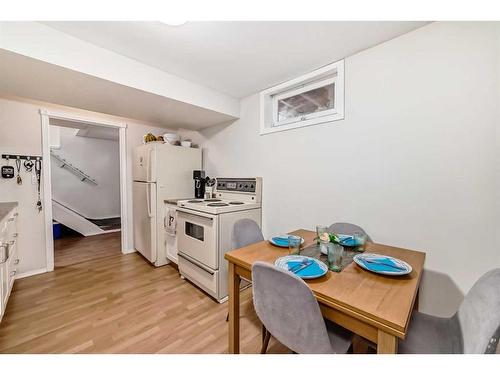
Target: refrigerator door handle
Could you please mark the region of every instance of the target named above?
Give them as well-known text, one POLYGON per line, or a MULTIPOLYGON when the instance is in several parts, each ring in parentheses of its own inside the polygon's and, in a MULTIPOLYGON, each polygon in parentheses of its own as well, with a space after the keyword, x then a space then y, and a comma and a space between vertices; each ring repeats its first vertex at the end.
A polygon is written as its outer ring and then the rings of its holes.
POLYGON ((150 192, 150 188, 149 183, 146 187, 146 198, 148 217, 151 218, 152 218, 151 205, 150 192))
MULTIPOLYGON (((148 150, 148 154, 146 162, 146 181, 149 182, 150 180, 151 161, 151 150, 152 149, 148 150)), ((149 204, 148 206, 148 213, 149 211, 149 204)))

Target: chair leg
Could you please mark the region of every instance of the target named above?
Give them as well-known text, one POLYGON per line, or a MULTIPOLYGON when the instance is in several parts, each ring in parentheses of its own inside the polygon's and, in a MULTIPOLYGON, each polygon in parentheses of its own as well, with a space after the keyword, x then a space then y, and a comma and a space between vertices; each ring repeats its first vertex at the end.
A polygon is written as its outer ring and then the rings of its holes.
POLYGON ((262 325, 262 341, 261 354, 265 354, 267 351, 267 350, 271 335, 264 325, 262 325))

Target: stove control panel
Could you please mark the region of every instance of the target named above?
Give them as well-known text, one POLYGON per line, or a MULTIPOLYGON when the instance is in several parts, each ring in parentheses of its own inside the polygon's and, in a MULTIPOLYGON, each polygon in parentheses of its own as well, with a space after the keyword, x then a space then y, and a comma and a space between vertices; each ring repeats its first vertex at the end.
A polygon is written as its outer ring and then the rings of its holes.
POLYGON ((254 193, 256 192, 257 182, 255 178, 244 178, 238 179, 240 178, 217 178, 217 190, 220 191, 237 192, 254 193))

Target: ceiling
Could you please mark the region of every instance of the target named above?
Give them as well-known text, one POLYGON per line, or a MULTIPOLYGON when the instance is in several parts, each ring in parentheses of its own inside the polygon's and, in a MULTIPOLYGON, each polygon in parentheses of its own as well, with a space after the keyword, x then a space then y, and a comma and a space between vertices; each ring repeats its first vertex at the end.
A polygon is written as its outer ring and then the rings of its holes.
POLYGON ((240 98, 293 78, 423 26, 428 22, 358 21, 328 21, 321 22, 303 21, 201 22, 189 22, 181 26, 171 26, 158 22, 43 22, 49 26, 73 36, 167 72, 228 94, 234 97, 240 98))
POLYGON ((77 121, 72 121, 54 118, 50 118, 49 124, 55 126, 67 128, 72 128, 76 130, 74 135, 82 137, 94 138, 119 142, 119 133, 118 128, 103 126, 98 126, 91 124, 84 123, 77 121))
POLYGON ((119 134, 118 130, 113 128, 107 127, 101 127, 97 126, 87 125, 86 127, 77 131, 75 135, 78 136, 83 137, 100 139, 114 141, 119 142, 119 134))
POLYGON ((0 93, 83 109, 143 121, 167 128, 182 128, 196 130, 235 119, 231 116, 126 86, 34 59, 8 51, 0 49, 0 72, 9 72, 5 74, 0 74, 0 93))

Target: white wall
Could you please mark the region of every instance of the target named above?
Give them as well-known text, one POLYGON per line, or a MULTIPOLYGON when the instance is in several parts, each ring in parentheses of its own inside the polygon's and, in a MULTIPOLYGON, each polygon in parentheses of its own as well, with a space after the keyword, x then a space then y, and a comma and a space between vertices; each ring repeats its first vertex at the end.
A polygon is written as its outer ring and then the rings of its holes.
POLYGON ((344 221, 356 223, 364 227, 376 242, 425 251, 427 255, 420 301, 421 310, 442 315, 450 314, 477 278, 487 270, 500 266, 498 237, 495 238, 500 222, 497 213, 498 163, 500 151, 498 139, 499 69, 498 25, 484 23, 435 23, 345 59, 345 121, 259 136, 259 102, 257 94, 242 100, 240 120, 230 125, 208 129, 199 134, 204 149, 204 167, 210 176, 262 176, 264 181, 263 198, 263 228, 265 235, 300 228, 313 229, 315 225, 344 221))
MULTIPOLYGON (((81 177, 71 172, 69 168, 60 168, 61 162, 52 157, 51 162, 52 191, 53 199, 74 210, 87 218, 95 219, 115 217, 120 217, 120 174, 119 145, 118 141, 76 136, 77 129, 54 126, 50 126, 51 135, 54 130, 60 132, 60 148, 53 151, 97 181, 96 185, 87 181, 81 181, 81 177)), ((118 129, 114 130, 118 134, 118 129)))
MULTIPOLYGON (((41 254, 44 243, 44 215, 36 210, 37 194, 36 185, 32 184, 30 176, 22 172, 23 184, 17 186, 15 179, 7 180, 0 178, 0 201, 19 201, 18 231, 23 234, 18 238, 18 250, 21 261, 19 265, 20 273, 46 268, 45 253, 41 254)), ((6 153, 34 155, 41 155, 41 135, 40 118, 35 109, 31 110, 20 103, 0 99, 0 154, 6 153)), ((4 166, 5 160, 1 159, 0 163, 4 166)))
MULTIPOLYGON (((28 100, 23 100, 16 98, 0 98, 0 153, 41 155, 41 123, 39 109, 43 108, 60 110, 82 116, 106 120, 113 120, 127 123, 127 181, 129 194, 127 198, 128 204, 128 228, 121 228, 128 232, 128 243, 125 248, 133 250, 133 232, 132 189, 132 152, 134 147, 142 142, 143 135, 149 132, 156 134, 165 134, 166 129, 128 119, 119 118, 81 110, 28 100)), ((0 178, 0 201, 19 201, 19 230, 20 234, 19 243, 20 269, 21 274, 46 268, 45 239, 43 212, 39 214, 35 207, 37 198, 35 185, 29 184, 27 175, 22 186, 17 185, 14 180, 5 180, 0 178)), ((49 203, 43 202, 44 206, 49 203)))

